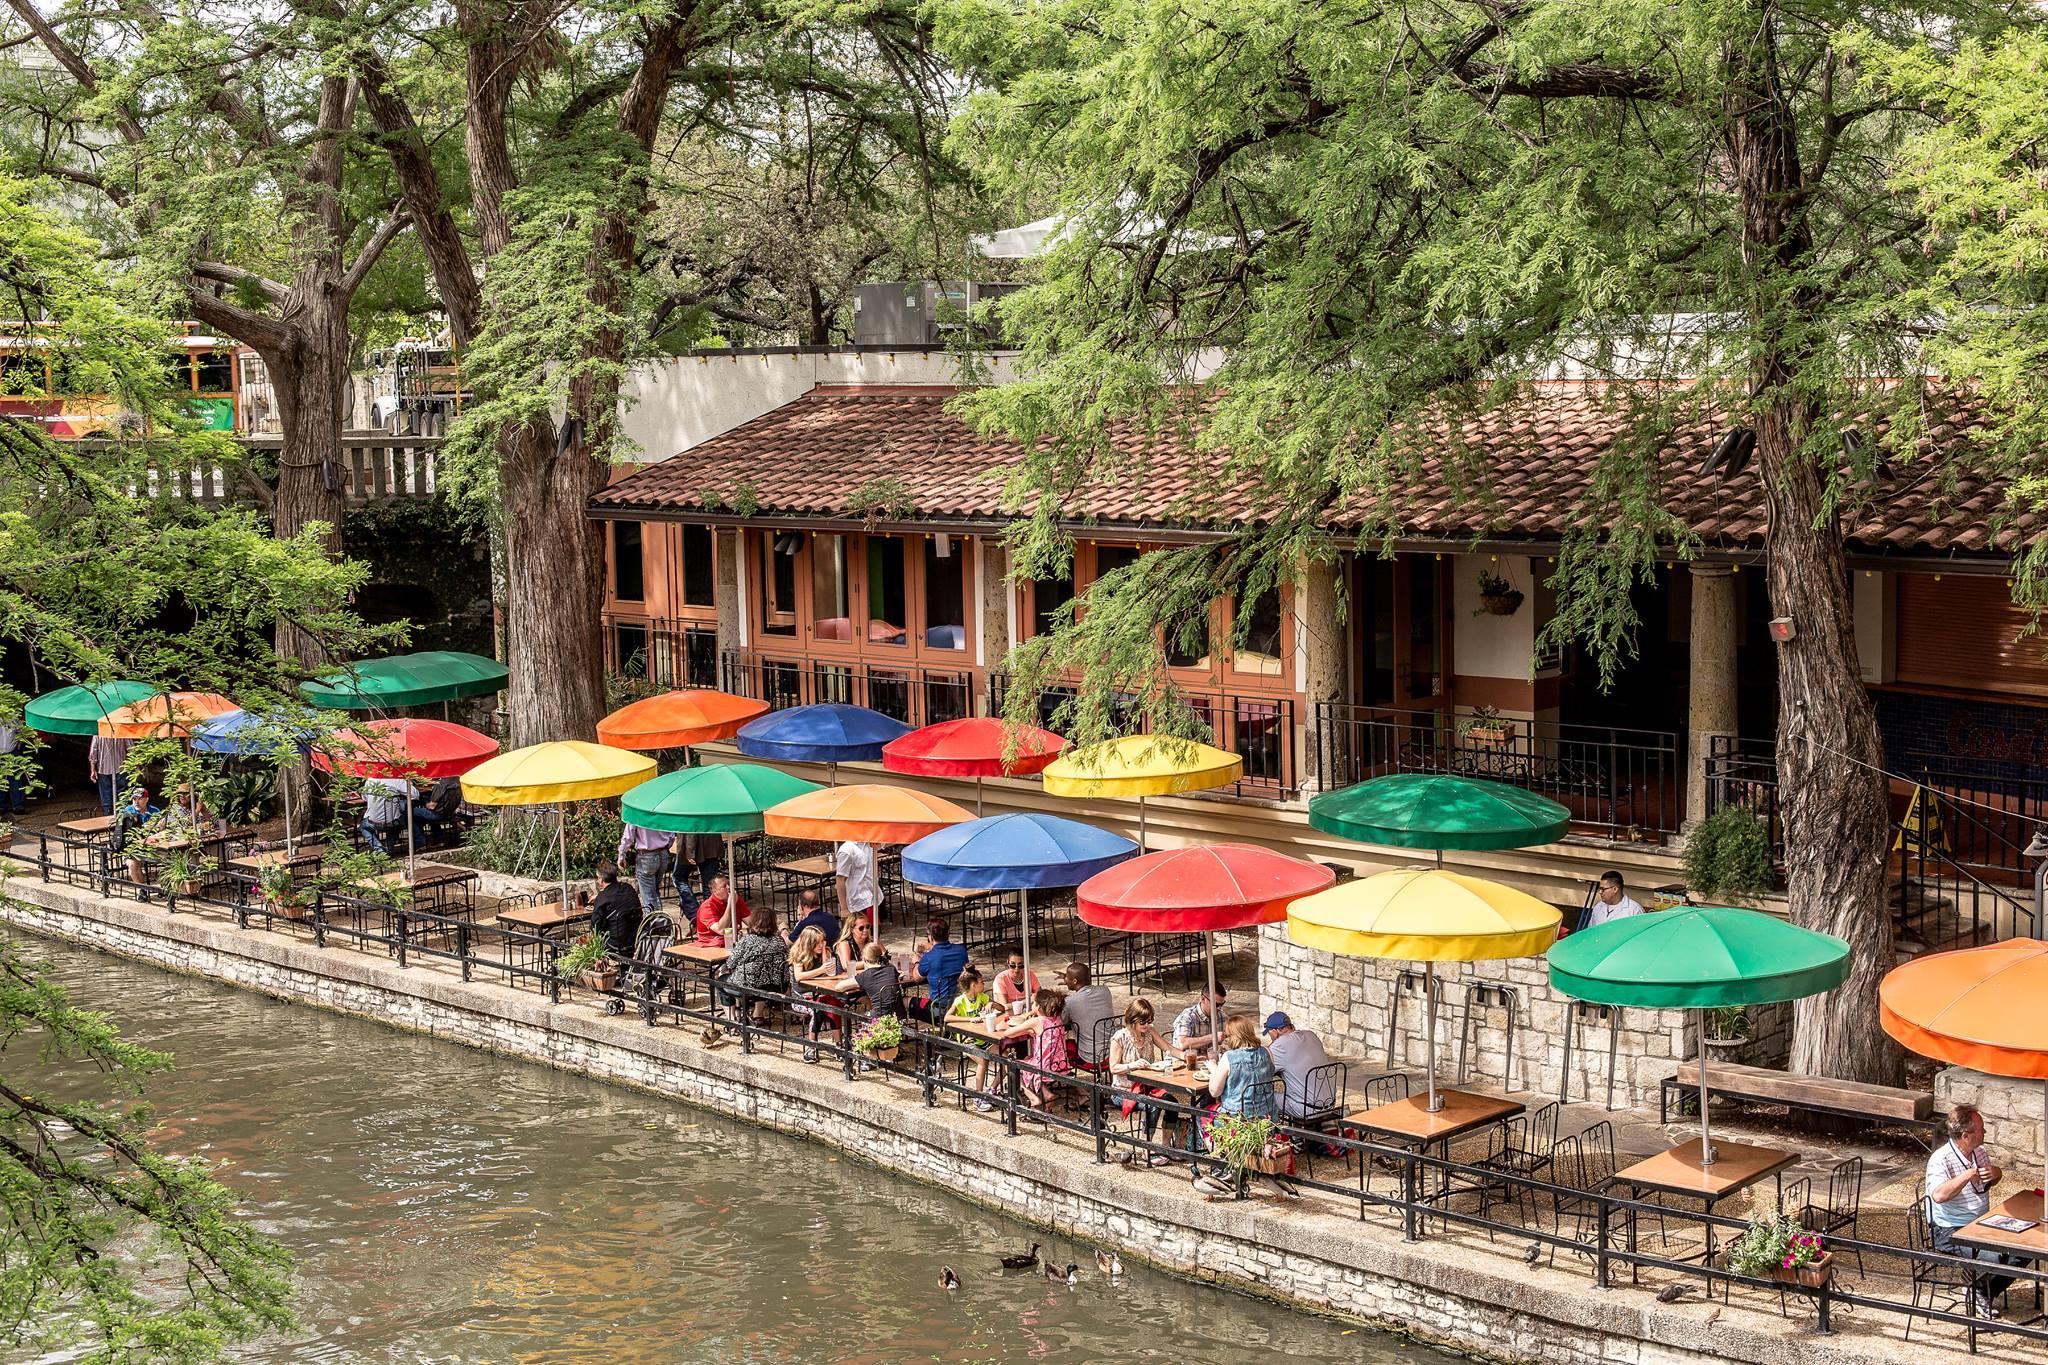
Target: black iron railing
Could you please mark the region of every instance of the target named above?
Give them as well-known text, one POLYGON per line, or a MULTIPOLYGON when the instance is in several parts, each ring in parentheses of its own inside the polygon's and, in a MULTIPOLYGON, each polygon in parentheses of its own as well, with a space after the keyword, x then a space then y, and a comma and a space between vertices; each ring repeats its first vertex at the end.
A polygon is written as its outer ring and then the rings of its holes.
MULTIPOLYGON (((1241 796, 1291 798, 1300 790, 1298 756, 1300 741, 1297 704, 1293 697, 1271 697, 1220 692, 1186 691, 1180 696, 1208 732, 1210 744, 1241 756, 1244 764, 1242 779, 1223 790, 1241 796)), ((1074 693, 1072 688, 1057 687, 1041 690, 1033 710, 1041 725, 1057 729, 1057 711, 1074 693)), ((1144 727, 1134 697, 1112 707, 1118 733, 1140 733, 1144 727)), ((989 680, 990 712, 1002 715, 1010 699, 1011 682, 1007 674, 991 673, 989 680)))
POLYGON ((720 674, 718 642, 715 626, 702 622, 662 617, 646 617, 615 612, 604 614, 603 627, 606 672, 622 678, 647 682, 664 689, 719 686, 720 674))
POLYGON ((1340 787, 1381 775, 1405 772, 1456 773, 1506 782, 1551 797, 1571 809, 1574 822, 1615 836, 1675 834, 1680 827, 1683 771, 1678 736, 1673 732, 1502 719, 1481 723, 1435 711, 1407 711, 1319 701, 1314 706, 1314 742, 1319 780, 1325 788, 1340 787))
POLYGON ((1727 735, 1710 735, 1704 765, 1705 787, 1705 817, 1732 808, 1747 810, 1766 819, 1774 860, 1781 860, 1784 846, 1783 827, 1779 797, 1775 742, 1727 735))
POLYGON ((869 707, 915 727, 974 714, 973 676, 965 670, 930 669, 766 655, 727 650, 720 655, 720 685, 729 692, 765 701, 774 709, 821 703, 839 703, 869 707))
POLYGON ((1900 817, 1895 841, 1897 880, 1894 895, 1896 926, 1902 936, 1931 948, 1968 945, 2037 934, 2039 917, 2033 887, 2037 860, 2025 851, 2048 810, 2048 781, 1948 773, 1923 764, 1900 817))

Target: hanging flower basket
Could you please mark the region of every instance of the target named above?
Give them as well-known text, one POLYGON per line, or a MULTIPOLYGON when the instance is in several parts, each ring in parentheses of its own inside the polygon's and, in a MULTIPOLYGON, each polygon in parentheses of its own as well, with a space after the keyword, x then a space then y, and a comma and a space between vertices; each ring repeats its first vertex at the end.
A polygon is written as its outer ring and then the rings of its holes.
POLYGON ((1500 593, 1482 594, 1479 600, 1481 611, 1486 614, 1501 616, 1512 616, 1526 600, 1523 591, 1511 589, 1500 593))

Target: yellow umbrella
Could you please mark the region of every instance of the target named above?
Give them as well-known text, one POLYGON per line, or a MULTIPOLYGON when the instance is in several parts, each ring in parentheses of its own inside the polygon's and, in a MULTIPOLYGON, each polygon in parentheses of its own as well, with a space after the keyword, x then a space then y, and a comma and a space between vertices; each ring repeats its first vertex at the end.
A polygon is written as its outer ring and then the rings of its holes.
POLYGON ((556 741, 529 746, 497 755, 462 774, 463 799, 478 805, 517 806, 556 804, 558 819, 558 852, 564 913, 569 904, 566 862, 566 803, 621 795, 655 774, 657 763, 642 754, 582 741, 556 741))
POLYGON ((1556 908, 1501 883, 1438 869, 1410 869, 1384 872, 1299 899, 1289 904, 1287 936, 1301 946, 1352 956, 1423 961, 1425 968, 1425 998, 1428 1015, 1429 1110, 1442 1108, 1436 1089, 1434 964, 1542 955, 1554 941, 1562 915, 1556 908))
POLYGON ((1242 757, 1202 743, 1165 736, 1137 734, 1068 751, 1043 771, 1044 788, 1052 796, 1134 798, 1139 802, 1139 844, 1141 852, 1146 848, 1146 797, 1220 788, 1240 779, 1243 767, 1242 757))

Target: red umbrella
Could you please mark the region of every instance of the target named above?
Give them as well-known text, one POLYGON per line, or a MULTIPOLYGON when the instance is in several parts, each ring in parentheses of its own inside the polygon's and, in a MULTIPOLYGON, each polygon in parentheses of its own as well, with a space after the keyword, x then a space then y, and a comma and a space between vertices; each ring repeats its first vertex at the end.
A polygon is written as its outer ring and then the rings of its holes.
MULTIPOLYGON (((355 727, 335 732, 313 751, 313 764, 327 771, 339 771, 362 777, 442 778, 463 775, 499 751, 498 741, 467 727, 438 719, 389 718, 369 721, 355 727)), ((414 816, 407 810, 408 874, 414 863, 414 816)))
POLYGON ((1129 860, 1092 877, 1077 890, 1078 914, 1094 927, 1137 932, 1200 932, 1204 934, 1211 1001, 1215 998, 1214 954, 1208 936, 1215 931, 1283 921, 1290 901, 1334 886, 1335 874, 1320 865, 1251 844, 1214 844, 1155 852, 1129 860))
POLYGON ((981 781, 986 777, 1039 774, 1067 748, 1068 741, 1054 733, 1034 726, 1017 726, 996 717, 968 717, 926 726, 883 745, 882 764, 887 771, 924 776, 975 777, 977 785, 976 815, 982 814, 981 781))
POLYGON ((337 731, 313 752, 313 761, 324 770, 343 772, 362 777, 406 776, 436 779, 464 774, 498 752, 500 746, 492 738, 461 725, 439 720, 395 718, 370 721, 353 728, 337 731))

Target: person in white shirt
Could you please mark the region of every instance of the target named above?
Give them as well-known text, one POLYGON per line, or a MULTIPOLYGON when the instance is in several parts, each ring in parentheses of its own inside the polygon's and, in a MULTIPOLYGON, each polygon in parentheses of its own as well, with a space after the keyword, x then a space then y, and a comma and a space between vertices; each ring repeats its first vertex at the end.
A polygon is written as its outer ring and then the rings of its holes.
POLYGON ((14 757, 20 752, 20 739, 14 726, 0 724, 0 756, 7 758, 7 772, 0 776, 0 814, 24 814, 27 807, 26 763, 14 757))
POLYGON ((1589 928, 1614 920, 1645 913, 1644 907, 1626 894, 1623 878, 1619 871, 1609 870, 1602 873, 1598 881, 1593 903, 1586 917, 1584 927, 1589 928))
MULTIPOLYGON (((1990 1211, 1989 1190, 2002 1179, 2002 1170, 1990 1160, 1984 1146, 1984 1125, 1981 1115, 1973 1106, 1958 1105, 1947 1115, 1946 1130, 1949 1140, 1929 1156, 1924 1174, 1929 1228, 1936 1251, 1999 1265, 2021 1264, 2023 1260, 1985 1248, 1976 1248, 1952 1241, 1954 1233, 1990 1211)), ((1977 1277, 1970 1307, 1972 1315, 1997 1318, 1996 1301, 2013 1281, 2013 1277, 1988 1274, 1977 1277)))
POLYGON ((870 844, 848 841, 837 845, 834 862, 835 881, 842 923, 858 918, 871 918, 879 899, 875 850, 870 844))

